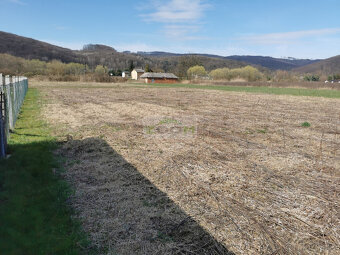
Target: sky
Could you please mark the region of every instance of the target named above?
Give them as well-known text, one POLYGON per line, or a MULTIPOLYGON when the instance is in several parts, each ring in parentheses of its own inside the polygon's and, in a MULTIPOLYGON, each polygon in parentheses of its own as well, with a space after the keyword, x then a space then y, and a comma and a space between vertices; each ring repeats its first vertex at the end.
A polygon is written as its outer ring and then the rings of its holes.
POLYGON ((64 47, 74 49, 81 49, 84 44, 95 43, 109 45, 119 51, 162 51, 178 53, 205 53, 225 56, 234 55, 257 55, 277 57, 290 57, 315 59, 332 57, 340 54, 340 0, 134 0, 115 1, 101 0, 0 0, 0 30, 44 41, 64 47))

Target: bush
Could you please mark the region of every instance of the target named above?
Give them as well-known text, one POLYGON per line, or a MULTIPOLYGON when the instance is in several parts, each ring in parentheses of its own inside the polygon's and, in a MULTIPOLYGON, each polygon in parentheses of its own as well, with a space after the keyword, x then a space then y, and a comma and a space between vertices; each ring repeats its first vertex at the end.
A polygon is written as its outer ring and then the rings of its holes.
POLYGON ((56 60, 50 61, 52 62, 47 63, 47 74, 51 76, 59 76, 64 75, 65 64, 64 64, 60 61, 56 60))
POLYGON ((102 65, 97 65, 95 69, 95 73, 98 74, 106 74, 107 73, 107 69, 102 65))
POLYGON ((215 80, 230 80, 231 78, 230 73, 230 69, 226 68, 220 68, 216 69, 210 72, 210 76, 215 80))
POLYGON ((274 72, 273 73, 273 81, 277 82, 281 82, 285 81, 290 82, 295 82, 299 81, 299 75, 293 73, 285 70, 278 70, 274 72))
POLYGON ((25 73, 29 74, 24 76, 46 75, 44 74, 46 74, 47 63, 46 62, 35 59, 31 60, 27 60, 24 62, 24 66, 23 68, 25 73))
POLYGON ((336 80, 340 80, 340 74, 332 74, 334 75, 329 75, 328 77, 328 81, 336 80))
POLYGON ((300 125, 303 127, 309 127, 312 125, 308 122, 305 122, 300 125))
POLYGON ((64 68, 64 73, 67 75, 80 75, 85 73, 85 69, 86 69, 85 65, 77 63, 68 63, 70 64, 66 64, 64 68))
POLYGON ((251 66, 245 66, 247 67, 233 69, 223 68, 216 69, 210 72, 210 76, 215 80, 227 80, 229 81, 233 79, 240 78, 244 79, 250 82, 251 81, 256 81, 264 79, 264 75, 259 71, 255 68, 251 66))
POLYGON ((304 75, 304 80, 307 81, 319 81, 320 79, 321 78, 317 75, 306 75, 305 77, 304 75))
POLYGON ((204 67, 203 66, 195 65, 197 66, 190 67, 187 72, 188 77, 192 79, 193 78, 197 79, 198 78, 203 77, 207 75, 207 73, 204 67))

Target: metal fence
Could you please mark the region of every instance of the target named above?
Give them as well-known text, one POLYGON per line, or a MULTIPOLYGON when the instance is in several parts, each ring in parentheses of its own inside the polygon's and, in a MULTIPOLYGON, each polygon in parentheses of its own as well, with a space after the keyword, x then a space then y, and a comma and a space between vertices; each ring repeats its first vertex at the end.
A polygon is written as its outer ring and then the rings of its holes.
POLYGON ((10 130, 13 130, 23 102, 28 88, 28 79, 25 77, 11 76, 4 76, 0 73, 0 158, 6 157, 7 147, 7 142, 9 138, 10 134, 10 130))

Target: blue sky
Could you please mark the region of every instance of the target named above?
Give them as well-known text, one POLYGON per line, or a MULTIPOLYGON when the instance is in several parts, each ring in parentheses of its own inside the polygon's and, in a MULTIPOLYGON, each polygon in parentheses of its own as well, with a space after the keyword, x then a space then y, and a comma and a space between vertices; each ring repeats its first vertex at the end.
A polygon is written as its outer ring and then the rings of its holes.
POLYGON ((315 58, 326 58, 340 54, 340 0, 161 0, 126 0, 122 1, 96 0, 60 0, 56 1, 40 0, 0 0, 0 30, 17 34, 48 42, 73 49, 80 49, 84 44, 97 43, 109 45, 120 51, 126 50, 135 51, 165 51, 181 53, 208 53, 226 56, 231 55, 260 55, 278 57, 315 58))

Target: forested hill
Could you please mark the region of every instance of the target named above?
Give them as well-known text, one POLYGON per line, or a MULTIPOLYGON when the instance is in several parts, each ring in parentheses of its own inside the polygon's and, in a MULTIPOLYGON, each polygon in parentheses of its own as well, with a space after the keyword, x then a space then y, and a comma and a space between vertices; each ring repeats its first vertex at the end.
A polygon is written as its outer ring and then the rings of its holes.
POLYGON ((301 67, 294 69, 294 71, 302 73, 316 73, 322 75, 327 75, 340 74, 340 55, 334 57, 332 57, 315 63, 301 67))
POLYGON ((272 70, 291 70, 295 68, 307 65, 313 63, 321 61, 319 60, 302 59, 286 58, 278 58, 259 56, 229 56, 228 59, 231 59, 241 61, 248 63, 265 67, 272 70))
POLYGON ((105 45, 95 44, 86 44, 82 50, 72 50, 64 48, 40 41, 5 32, 0 32, 0 52, 27 59, 37 59, 46 61, 57 60, 67 63, 72 62, 86 64, 93 68, 99 65, 103 65, 110 69, 117 70, 125 70, 132 64, 137 67, 144 67, 148 65, 154 70, 170 72, 174 72, 180 75, 185 70, 187 65, 198 64, 204 65, 207 70, 223 67, 234 68, 246 66, 248 64, 237 61, 215 57, 199 56, 192 57, 191 55, 171 54, 159 57, 126 52, 124 53, 118 52, 113 48, 105 45))
MULTIPOLYGON (((223 59, 234 60, 238 61, 252 65, 259 66, 273 70, 291 70, 295 68, 311 64, 312 63, 319 62, 320 60, 301 59, 289 58, 277 58, 262 56, 237 56, 239 55, 229 56, 225 57, 216 55, 208 54, 202 54, 198 53, 197 56, 214 58, 223 59)), ((138 52, 136 53, 143 56, 156 57, 182 56, 186 54, 181 54, 166 52, 162 52, 157 51, 153 52, 138 52)))
POLYGON ((135 53, 127 52, 118 52, 113 48, 105 45, 95 44, 86 44, 82 50, 72 50, 29 38, 5 32, 0 32, 0 52, 27 59, 37 59, 46 61, 57 60, 67 63, 72 62, 86 64, 93 68, 97 65, 103 65, 110 69, 119 70, 125 70, 132 64, 137 67, 144 67, 148 65, 155 71, 173 72, 180 75, 187 65, 198 64, 203 65, 209 71, 214 69, 223 67, 234 68, 250 65, 254 66, 261 70, 291 70, 299 72, 311 72, 326 74, 339 72, 340 68, 340 56, 321 61, 317 60, 288 58, 288 59, 257 56, 232 56, 226 57, 208 54, 183 54, 164 52, 139 52, 135 53))
POLYGON ((0 53, 4 53, 19 57, 30 59, 37 59, 47 61, 55 59, 66 63, 71 62, 80 62, 82 58, 78 54, 71 50, 40 41, 25 37, 24 37, 9 33, 0 31, 0 53))

